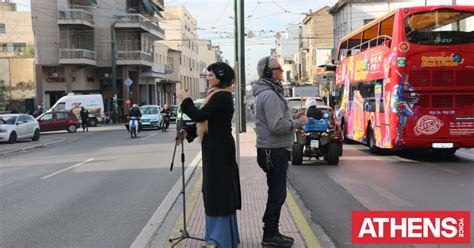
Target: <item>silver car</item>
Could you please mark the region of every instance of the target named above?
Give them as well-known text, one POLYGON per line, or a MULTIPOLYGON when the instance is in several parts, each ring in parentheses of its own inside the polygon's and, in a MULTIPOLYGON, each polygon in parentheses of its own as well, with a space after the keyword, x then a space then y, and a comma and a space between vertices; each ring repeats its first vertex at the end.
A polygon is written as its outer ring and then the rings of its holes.
POLYGON ((40 131, 39 124, 36 119, 29 115, 25 114, 4 114, 0 116, 0 142, 15 143, 19 139, 31 139, 34 141, 40 140, 40 131))

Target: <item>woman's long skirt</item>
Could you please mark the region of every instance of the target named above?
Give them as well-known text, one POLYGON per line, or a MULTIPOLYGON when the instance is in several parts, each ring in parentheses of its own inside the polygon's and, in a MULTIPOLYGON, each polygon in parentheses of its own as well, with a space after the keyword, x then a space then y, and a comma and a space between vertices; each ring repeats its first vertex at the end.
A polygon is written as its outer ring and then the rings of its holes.
POLYGON ((205 238, 206 244, 213 244, 220 248, 236 248, 238 243, 240 243, 240 239, 238 229, 237 221, 237 217, 235 213, 233 215, 227 216, 210 216, 206 215, 205 220, 206 229, 206 233, 205 238))

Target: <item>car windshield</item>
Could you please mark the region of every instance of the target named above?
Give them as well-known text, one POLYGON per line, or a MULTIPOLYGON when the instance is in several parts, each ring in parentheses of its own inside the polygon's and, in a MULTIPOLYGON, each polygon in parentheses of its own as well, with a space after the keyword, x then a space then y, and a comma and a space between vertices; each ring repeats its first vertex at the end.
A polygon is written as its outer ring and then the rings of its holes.
POLYGON ((407 40, 415 44, 426 45, 454 45, 465 44, 474 42, 474 12, 468 12, 445 9, 426 12, 416 13, 409 16, 405 19, 405 28, 407 40))
POLYGON ((158 108, 156 107, 142 107, 141 110, 142 114, 159 114, 158 108))
POLYGON ((9 125, 15 125, 17 117, 18 116, 0 116, 0 124, 9 125))

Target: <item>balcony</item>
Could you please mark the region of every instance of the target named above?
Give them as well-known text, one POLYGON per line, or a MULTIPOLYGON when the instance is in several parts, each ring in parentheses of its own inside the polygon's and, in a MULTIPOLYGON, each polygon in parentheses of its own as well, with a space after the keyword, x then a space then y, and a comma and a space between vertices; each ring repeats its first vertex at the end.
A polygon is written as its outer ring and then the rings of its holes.
POLYGON ((152 3, 160 9, 158 10, 164 11, 164 0, 152 0, 152 3))
POLYGON ((66 64, 87 65, 91 65, 95 66, 96 64, 96 53, 93 51, 88 50, 84 49, 72 49, 67 48, 63 49, 60 49, 59 63, 62 64, 66 64))
POLYGON ((163 40, 165 36, 164 30, 156 23, 152 22, 147 18, 139 14, 122 14, 120 15, 116 15, 116 19, 115 26, 116 29, 140 29, 153 35, 159 40, 163 40))
POLYGON ((90 13, 84 10, 80 9, 67 9, 63 10, 59 10, 58 13, 58 21, 57 21, 59 25, 81 25, 89 27, 94 28, 95 25, 93 15, 90 13))
POLYGON ((117 65, 135 65, 152 67, 153 65, 153 61, 152 54, 147 53, 142 51, 117 51, 117 65))
POLYGON ((153 64, 152 68, 150 69, 143 69, 140 74, 140 77, 160 78, 166 78, 168 73, 169 74, 170 74, 170 70, 167 70, 168 64, 153 64))

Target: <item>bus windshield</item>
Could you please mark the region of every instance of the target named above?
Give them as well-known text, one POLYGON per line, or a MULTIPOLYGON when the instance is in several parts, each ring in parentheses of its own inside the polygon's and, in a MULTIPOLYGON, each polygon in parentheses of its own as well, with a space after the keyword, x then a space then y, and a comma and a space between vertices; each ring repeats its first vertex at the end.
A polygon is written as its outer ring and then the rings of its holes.
POLYGON ((409 16, 405 19, 405 28, 407 40, 412 43, 422 45, 458 45, 474 42, 474 12, 469 12, 443 9, 427 12, 416 13, 409 16))

